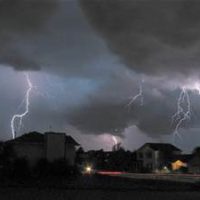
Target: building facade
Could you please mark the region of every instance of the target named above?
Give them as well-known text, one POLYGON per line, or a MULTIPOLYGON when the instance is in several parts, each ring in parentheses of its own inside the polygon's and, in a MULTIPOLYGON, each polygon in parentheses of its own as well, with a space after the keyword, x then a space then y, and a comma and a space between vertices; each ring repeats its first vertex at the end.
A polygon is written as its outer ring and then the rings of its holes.
POLYGON ((59 159, 62 159, 67 161, 69 165, 74 165, 75 161, 76 152, 76 148, 79 144, 70 136, 65 135, 65 133, 61 133, 47 132, 43 134, 36 132, 30 132, 32 133, 25 134, 13 140, 8 141, 7 143, 11 145, 16 156, 16 157, 20 158, 24 158, 28 160, 31 166, 33 166, 41 159, 46 159, 50 162, 52 162, 59 159))
POLYGON ((192 157, 188 162, 188 172, 191 173, 196 174, 200 174, 200 154, 198 153, 194 153, 192 157))
POLYGON ((180 155, 182 151, 173 145, 165 143, 146 143, 136 151, 137 159, 139 161, 142 163, 142 167, 150 172, 154 172, 158 170, 160 170, 169 165, 171 158, 175 155, 180 155))

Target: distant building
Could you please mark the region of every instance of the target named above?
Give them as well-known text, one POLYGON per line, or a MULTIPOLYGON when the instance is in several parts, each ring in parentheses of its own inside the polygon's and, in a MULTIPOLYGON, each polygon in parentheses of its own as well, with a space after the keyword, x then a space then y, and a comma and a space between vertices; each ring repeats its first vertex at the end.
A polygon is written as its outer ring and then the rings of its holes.
POLYGON ((200 174, 200 151, 196 151, 198 152, 194 152, 192 158, 189 160, 188 165, 188 171, 189 173, 200 174))
POLYGON ((137 160, 141 162, 142 163, 142 167, 149 171, 149 172, 156 171, 162 169, 170 164, 170 161, 174 155, 179 155, 181 154, 181 150, 173 145, 172 144, 164 143, 146 143, 136 151, 137 160))
POLYGON ((11 145, 15 153, 18 158, 26 158, 29 162, 31 166, 36 165, 37 161, 44 158, 51 162, 56 160, 59 159, 65 159, 69 164, 70 165, 74 165, 75 159, 76 146, 80 145, 70 136, 65 135, 65 133, 61 133, 47 132, 43 134, 36 132, 30 132, 32 133, 25 134, 21 136, 7 142, 6 143, 11 145))

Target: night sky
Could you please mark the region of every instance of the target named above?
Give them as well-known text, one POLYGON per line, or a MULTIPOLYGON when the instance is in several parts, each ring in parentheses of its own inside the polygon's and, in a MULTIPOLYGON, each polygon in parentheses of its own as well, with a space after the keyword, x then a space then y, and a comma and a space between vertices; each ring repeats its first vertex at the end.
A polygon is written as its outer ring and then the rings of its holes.
POLYGON ((17 136, 30 131, 52 131, 65 132, 71 135, 86 149, 101 149, 110 150, 114 143, 113 134, 119 140, 126 149, 134 150, 146 142, 173 142, 187 152, 200 144, 200 27, 200 2, 193 0, 84 0, 0 0, 0 103, 0 139, 4 140, 12 138, 10 122, 13 115, 24 112, 25 106, 24 97, 28 87, 25 74, 28 73, 33 86, 30 96, 29 114, 23 119, 22 127, 18 128, 16 121, 16 132, 17 136), (132 98, 139 93, 142 88, 143 103, 140 95, 131 105, 127 106, 132 98), (178 105, 179 96, 184 89, 186 96, 178 105), (177 111, 178 106, 181 111, 179 116, 172 117, 177 111), (175 137, 173 137, 179 122, 181 122, 175 137), (181 121, 185 115, 186 119, 181 121))

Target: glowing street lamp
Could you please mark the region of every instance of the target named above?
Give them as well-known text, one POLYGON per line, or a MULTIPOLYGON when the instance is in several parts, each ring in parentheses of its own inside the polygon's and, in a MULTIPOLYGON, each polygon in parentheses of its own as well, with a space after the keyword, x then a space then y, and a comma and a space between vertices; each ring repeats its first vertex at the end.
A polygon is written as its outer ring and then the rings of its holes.
POLYGON ((91 174, 92 170, 92 167, 90 166, 86 166, 85 171, 87 172, 85 173, 91 174))

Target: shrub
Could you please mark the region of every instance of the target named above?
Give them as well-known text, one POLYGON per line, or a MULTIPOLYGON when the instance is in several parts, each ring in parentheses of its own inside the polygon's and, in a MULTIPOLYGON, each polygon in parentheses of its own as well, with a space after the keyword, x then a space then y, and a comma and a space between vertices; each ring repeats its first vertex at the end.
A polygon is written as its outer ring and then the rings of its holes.
POLYGON ((50 172, 50 163, 46 160, 48 159, 40 159, 37 163, 33 170, 33 175, 34 177, 43 178, 48 176, 50 172))
POLYGON ((14 178, 29 178, 30 176, 30 167, 28 161, 24 158, 19 158, 15 160, 14 159, 12 174, 14 178))
POLYGON ((73 177, 78 175, 79 173, 78 168, 74 166, 70 166, 67 161, 66 161, 62 159, 56 160, 53 162, 49 162, 45 159, 40 159, 34 169, 34 175, 39 178, 52 177, 73 177))

